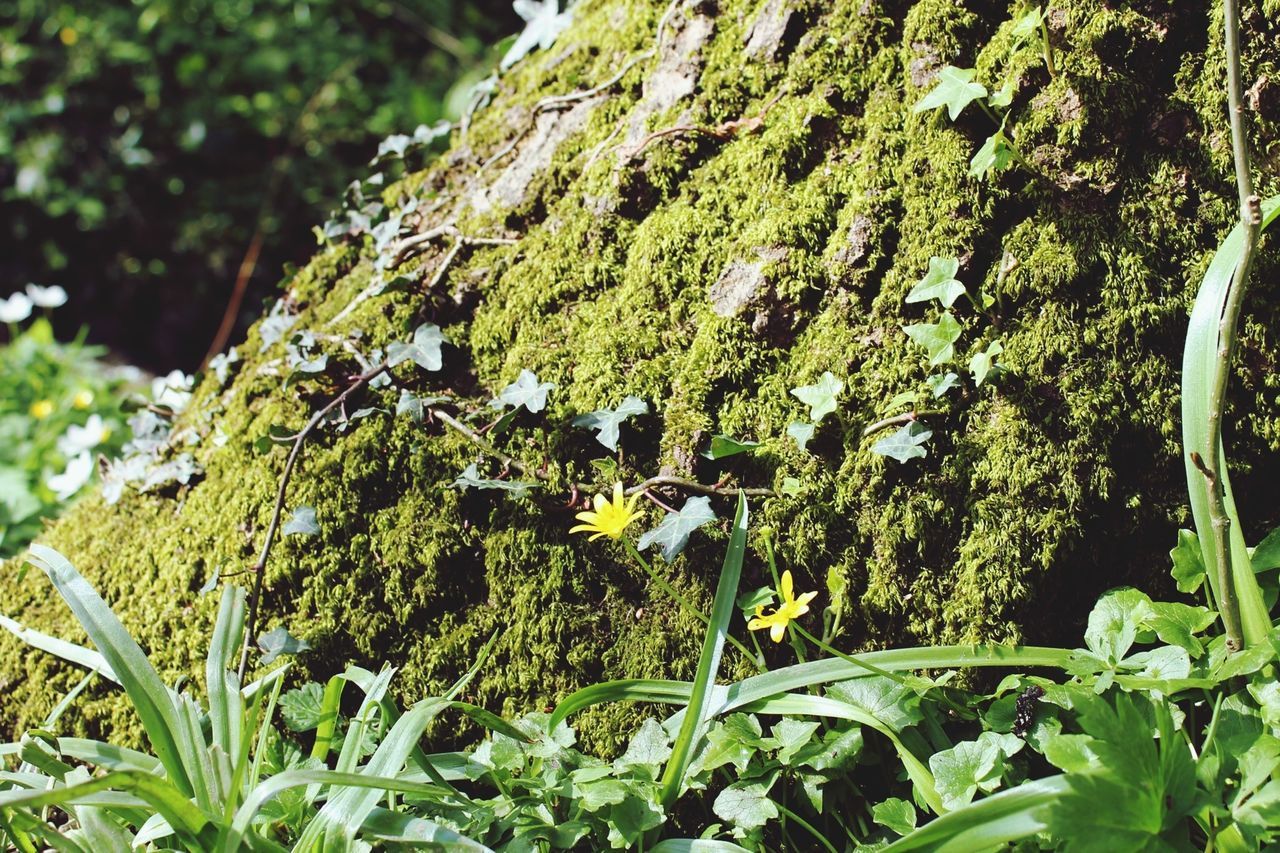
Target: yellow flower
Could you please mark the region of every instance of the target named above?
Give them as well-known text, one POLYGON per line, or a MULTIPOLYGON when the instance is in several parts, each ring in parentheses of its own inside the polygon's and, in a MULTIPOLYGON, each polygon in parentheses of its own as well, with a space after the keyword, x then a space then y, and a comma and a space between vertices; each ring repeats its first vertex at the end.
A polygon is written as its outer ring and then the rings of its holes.
POLYGON ((583 523, 571 528, 570 533, 585 532, 593 533, 589 540, 594 540, 604 535, 617 540, 631 523, 642 516, 634 510, 640 495, 635 495, 628 501, 624 500, 623 487, 620 482, 615 484, 611 501, 601 494, 594 496, 594 511, 585 511, 577 514, 576 518, 583 523))
POLYGON ((54 411, 54 405, 50 400, 44 399, 32 404, 30 408, 30 415, 38 420, 42 420, 48 418, 54 411))
POLYGON ((748 623, 749 630, 770 629, 770 637, 776 643, 780 643, 785 635, 785 630, 789 622, 809 612, 808 602, 818 595, 816 591, 802 594, 798 599, 794 596, 792 573, 788 570, 783 573, 781 580, 781 594, 783 601, 774 613, 765 615, 763 605, 758 605, 755 611, 756 617, 748 623))
POLYGON ((90 391, 86 389, 81 389, 75 393, 72 403, 77 410, 84 410, 88 408, 92 405, 94 398, 94 394, 90 391))

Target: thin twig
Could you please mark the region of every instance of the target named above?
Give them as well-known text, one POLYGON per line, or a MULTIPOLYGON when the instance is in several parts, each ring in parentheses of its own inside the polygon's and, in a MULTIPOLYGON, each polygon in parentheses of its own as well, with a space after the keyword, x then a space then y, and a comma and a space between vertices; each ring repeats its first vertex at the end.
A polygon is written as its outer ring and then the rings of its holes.
POLYGON ((551 479, 549 475, 505 453, 497 448, 477 432, 442 409, 433 407, 428 410, 430 415, 467 439, 485 453, 507 467, 517 471, 527 477, 533 477, 545 482, 551 479))
POLYGON ((1237 326, 1261 227, 1259 201, 1254 193, 1248 142, 1243 113, 1244 108, 1241 78, 1239 10, 1237 0, 1223 0, 1229 120, 1243 240, 1240 258, 1233 275, 1219 324, 1218 348, 1209 406, 1206 458, 1198 464, 1209 485, 1210 516, 1215 535, 1215 569, 1220 580, 1219 601, 1229 652, 1241 649, 1244 643, 1230 544, 1231 522, 1225 503, 1225 461, 1222 455, 1222 424, 1231 365, 1236 347, 1237 326))
POLYGON ((862 436, 866 437, 892 426, 896 426, 912 422, 917 419, 917 411, 911 411, 888 417, 875 422, 866 427, 863 431, 862 436))
POLYGON ((273 511, 258 560, 251 569, 255 576, 248 602, 248 617, 246 621, 246 633, 239 668, 239 676, 242 682, 246 672, 250 645, 257 628, 257 621, 266 566, 277 535, 285 503, 287 486, 307 438, 314 430, 334 410, 343 405, 349 397, 389 368, 388 362, 383 362, 353 378, 347 388, 316 412, 294 439, 278 488, 273 511))
POLYGON ((707 485, 686 479, 668 475, 659 475, 647 479, 637 485, 626 490, 626 495, 633 495, 656 487, 668 487, 697 494, 725 496, 736 496, 740 495, 764 497, 777 494, 773 489, 760 487, 739 487, 719 485, 707 485))

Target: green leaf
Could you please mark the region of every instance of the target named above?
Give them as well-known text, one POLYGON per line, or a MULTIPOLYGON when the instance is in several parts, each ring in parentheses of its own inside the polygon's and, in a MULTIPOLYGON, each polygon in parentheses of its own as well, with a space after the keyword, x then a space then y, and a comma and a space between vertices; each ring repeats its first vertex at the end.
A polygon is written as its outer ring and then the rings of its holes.
POLYGON ((844 387, 843 382, 835 377, 830 371, 825 371, 817 383, 792 389, 790 393, 802 403, 810 407, 810 418, 816 426, 824 417, 837 409, 837 400, 844 387))
POLYGON ((679 511, 666 513, 662 522, 655 528, 642 534, 637 543, 637 549, 643 551, 655 543, 660 546, 663 558, 668 562, 673 561, 685 547, 692 532, 717 518, 710 506, 709 496, 695 496, 687 499, 679 511))
POLYGON ((657 719, 647 718, 633 737, 623 755, 616 759, 613 766, 618 773, 629 767, 641 766, 653 768, 655 776, 665 762, 670 758, 671 753, 670 738, 657 719))
POLYGON ((1268 533, 1261 542, 1254 550, 1251 556, 1253 571, 1259 573, 1271 570, 1280 567, 1280 526, 1268 533))
POLYGON ((977 386, 981 386, 991 373, 993 369, 1000 369, 995 359, 1004 351, 1001 341, 992 341, 985 350, 974 354, 971 358, 969 364, 969 369, 977 386))
POLYGON ((797 753, 804 747, 813 741, 814 736, 821 726, 817 721, 806 721, 790 718, 783 718, 771 728, 772 739, 778 743, 777 760, 784 766, 790 766, 797 753))
POLYGON ((258 637, 257 645, 263 654, 260 662, 264 665, 272 663, 281 655, 296 655, 311 649, 309 644, 304 640, 293 637, 285 627, 280 626, 258 637))
POLYGON ((461 474, 449 486, 464 491, 470 488, 486 490, 499 490, 508 492, 516 499, 521 499, 527 496, 530 489, 538 487, 538 483, 532 482, 485 479, 479 475, 477 463, 473 462, 467 466, 461 474))
POLYGON ((421 368, 430 371, 439 371, 442 366, 442 346, 447 340, 437 325, 425 322, 416 329, 411 342, 392 342, 387 347, 387 364, 392 367, 411 360, 421 368))
POLYGON ((807 444, 812 438, 815 432, 816 428, 814 424, 796 421, 789 424, 786 431, 788 436, 794 440, 800 451, 806 451, 807 444))
POLYGON ((987 138, 970 162, 969 175, 976 178, 987 178, 991 175, 1007 168, 1015 160, 1015 153, 1003 131, 1003 127, 987 138))
POLYGON ((777 776, 764 781, 738 782, 731 785, 719 794, 712 805, 713 812, 719 817, 737 827, 748 830, 760 827, 779 816, 777 806, 769 799, 768 794, 777 776))
POLYGON ((573 426, 596 429, 596 440, 611 451, 617 451, 617 446, 620 435, 620 425, 630 417, 645 414, 650 410, 648 404, 635 396, 628 396, 614 409, 603 409, 575 417, 573 421, 573 426))
POLYGON ((419 396, 406 389, 402 389, 395 411, 396 416, 408 416, 414 423, 421 423, 425 418, 427 408, 446 401, 446 397, 432 396, 419 396))
MULTIPOLYGON (((1055 776, 1044 779, 1034 780, 982 799, 960 809, 947 813, 882 849, 881 853, 906 853, 910 851, 979 851, 1004 849, 1006 844, 1039 834, 1047 828, 1041 816, 1045 808, 1054 804, 1069 790, 1065 776, 1055 776)), ((1123 849, 1104 845, 1093 849, 1104 851, 1123 849)))
POLYGON ((1154 631, 1163 642, 1181 647, 1194 656, 1199 656, 1203 650, 1203 644, 1195 635, 1201 633, 1214 623, 1217 613, 1204 607, 1165 602, 1151 602, 1150 613, 1143 621, 1142 628, 1154 631))
POLYGON ((912 341, 926 350, 930 366, 938 366, 954 359, 954 345, 962 331, 962 327, 953 315, 948 311, 943 314, 937 324, 914 324, 903 327, 904 331, 912 341))
POLYGON ((957 386, 959 382, 959 378, 957 374, 953 372, 948 372, 944 375, 934 375, 927 378, 926 383, 935 399, 940 398, 953 388, 957 386))
POLYGON ((905 836, 915 829, 917 824, 917 811, 911 803, 898 798, 890 798, 872 807, 872 818, 876 823, 889 829, 900 836, 905 836))
POLYGON ((293 510, 289 518, 281 528, 281 534, 287 536, 291 535, 310 536, 319 534, 320 530, 314 508, 309 506, 300 506, 293 510))
POLYGON ((863 711, 895 731, 900 731, 923 720, 923 714, 920 709, 920 697, 908 687, 900 682, 884 676, 873 675, 832 684, 827 689, 828 695, 863 711))
POLYGON ((934 776, 936 788, 948 810, 954 810, 970 803, 979 790, 989 792, 999 787, 1006 759, 1022 749, 1023 740, 1011 734, 1000 734, 988 731, 981 734, 977 740, 958 743, 950 749, 938 752, 929 758, 929 766, 934 776))
POLYGON ((976 99, 986 97, 987 89, 980 84, 973 82, 976 75, 976 69, 962 69, 947 65, 938 72, 937 82, 933 89, 918 101, 912 110, 918 113, 946 106, 951 120, 955 121, 964 109, 976 99))
POLYGON ((712 437, 709 449, 702 454, 707 459, 715 460, 743 453, 752 453, 760 446, 758 442, 746 440, 738 440, 726 435, 721 434, 712 437))
POLYGON ((924 458, 928 453, 922 445, 932 437, 932 431, 917 421, 913 421, 900 428, 890 435, 876 442, 871 449, 873 453, 893 458, 902 464, 914 458, 924 458))
POLYGON ((1150 598, 1132 587, 1108 591, 1101 596, 1089 615, 1085 636, 1086 645, 1097 657, 1114 664, 1124 659, 1137 637, 1139 626, 1149 614, 1150 598))
POLYGON ((535 373, 526 369, 522 369, 515 382, 508 385, 489 404, 490 408, 501 410, 508 407, 515 409, 523 407, 532 413, 537 413, 545 409, 548 393, 557 387, 555 383, 539 381, 535 373))
POLYGON ((323 713, 322 705, 324 688, 319 683, 309 682, 300 687, 287 691, 279 698, 279 706, 283 720, 290 730, 296 732, 305 732, 316 728, 320 723, 323 713))
POLYGON ((950 308, 958 298, 966 292, 965 286, 955 278, 959 268, 959 261, 955 258, 942 258, 935 256, 930 259, 928 272, 912 289, 904 300, 908 303, 915 303, 936 300, 945 308, 950 308))
POLYGON ((1035 5, 1021 17, 1017 21, 1010 32, 1016 43, 1021 43, 1036 37, 1039 33, 1039 29, 1044 19, 1041 7, 1035 5))

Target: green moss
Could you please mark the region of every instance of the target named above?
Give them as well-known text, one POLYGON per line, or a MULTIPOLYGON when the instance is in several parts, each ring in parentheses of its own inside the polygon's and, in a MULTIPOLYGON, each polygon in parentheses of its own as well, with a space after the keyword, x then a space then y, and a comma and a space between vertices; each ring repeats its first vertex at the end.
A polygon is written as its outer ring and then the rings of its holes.
MULTIPOLYGON (((493 631, 500 637, 469 698, 508 713, 551 704, 576 687, 611 677, 688 677, 701 635, 615 548, 567 536, 566 482, 593 479, 600 448, 570 417, 638 394, 654 411, 625 427, 621 471, 631 481, 667 468, 711 482, 726 473, 752 485, 801 478, 802 494, 761 501, 754 517, 776 532, 780 557, 804 588, 822 588, 828 571, 844 577, 853 599, 847 646, 1024 639, 1074 641, 1091 598, 1107 586, 1161 577, 1176 525, 1184 524, 1176 427, 1178 342, 1197 276, 1233 213, 1217 80, 1199 74, 1217 56, 1200 13, 1168 12, 1159 21, 1087 0, 1058 3, 1051 27, 1060 74, 1050 80, 1032 46, 1009 56, 1011 7, 950 3, 795 4, 799 37, 783 39, 773 60, 743 58, 743 44, 762 3, 726 0, 686 70, 701 75, 693 95, 661 111, 646 111, 645 61, 601 98, 506 207, 469 203, 526 156, 521 147, 479 170, 531 121, 538 99, 596 85, 649 46, 665 4, 598 3, 551 49, 519 65, 441 162, 387 191, 391 202, 417 192, 452 201, 463 234, 519 236, 518 246, 463 248, 435 291, 376 295, 333 322, 373 280, 369 246, 326 248, 287 285, 300 325, 380 348, 428 319, 444 326, 452 342, 440 377, 397 372, 410 388, 453 391, 477 409, 524 367, 558 386, 543 417, 521 416, 501 444, 553 478, 527 502, 446 488, 477 450, 442 428, 373 415, 342 435, 324 433, 309 444, 286 503, 315 505, 322 534, 282 541, 268 567, 267 628, 284 623, 315 647, 303 664, 322 677, 347 662, 399 665, 396 687, 407 701, 440 689, 466 668, 493 631), (935 254, 961 257, 963 282, 994 297, 989 312, 958 305, 966 329, 957 361, 999 338, 1009 372, 1000 383, 945 398, 927 458, 903 466, 873 454, 862 430, 895 394, 918 387, 930 372, 900 328, 928 311, 902 301, 935 254), (1008 129, 1033 166, 982 185, 967 177, 969 159, 993 126, 975 107, 957 121, 910 111, 937 67, 950 62, 1020 79, 1008 129), (806 411, 788 392, 830 370, 846 383, 842 405, 802 454, 783 432, 806 411), (733 263, 759 265, 759 291, 737 316, 716 315, 708 292, 733 263), (636 156, 621 150, 630 133, 756 117, 779 91, 762 124, 722 138, 689 131, 654 139, 636 156), (696 455, 717 431, 763 442, 760 452, 712 464, 696 455), (1156 105, 1171 104, 1193 131, 1165 140, 1156 105)), ((212 600, 196 593, 211 572, 236 573, 254 562, 283 463, 282 451, 260 456, 251 443, 275 423, 297 428, 323 395, 310 383, 281 388, 279 344, 263 352, 253 331, 237 374, 225 389, 206 379, 185 422, 196 430, 203 480, 175 494, 131 495, 113 508, 89 500, 47 534, 115 604, 170 677, 195 670, 212 616, 212 600)), ((1262 310, 1246 329, 1238 443, 1244 490, 1265 495, 1279 438, 1273 309, 1262 310)), ((76 676, 0 638, 0 677, 11 691, 0 724, 17 729, 36 723, 76 676)), ((39 578, 0 586, 4 612, 43 630, 75 638, 69 617, 39 578)), ((686 594, 706 603, 725 537, 715 529, 666 572, 686 594)), ((71 727, 134 731, 119 697, 100 691, 81 703, 71 727)), ((589 743, 610 747, 635 712, 612 706, 582 720, 589 743)), ((450 247, 441 243, 404 265, 431 280, 450 247)), ((1250 534, 1275 519, 1255 509, 1250 534)), ((422 226, 438 225, 452 208, 447 203, 422 226)), ((765 575, 753 556, 748 583, 765 575)))

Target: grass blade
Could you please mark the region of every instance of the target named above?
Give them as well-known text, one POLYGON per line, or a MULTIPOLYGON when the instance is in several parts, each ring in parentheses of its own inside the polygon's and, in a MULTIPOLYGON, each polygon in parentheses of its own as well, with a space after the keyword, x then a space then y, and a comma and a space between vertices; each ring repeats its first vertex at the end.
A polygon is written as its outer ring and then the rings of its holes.
POLYGON ((1037 812, 1067 794, 1069 789, 1065 776, 1059 775, 1029 782, 974 802, 931 821, 883 849, 883 853, 903 853, 907 851, 926 850, 932 853, 974 853, 1002 848, 1005 844, 1034 835, 1046 828, 1046 824, 1037 817, 1037 812))
POLYGON ((48 576, 123 686, 140 718, 154 750, 175 786, 189 797, 196 793, 186 765, 196 761, 194 746, 182 738, 179 713, 168 690, 136 642, 93 588, 62 555, 45 546, 32 544, 28 560, 48 576))
POLYGON ((695 750, 703 735, 707 721, 712 715, 710 702, 730 622, 736 608, 735 603, 745 551, 749 512, 745 496, 740 493, 729 544, 718 583, 708 627, 686 710, 687 714, 674 741, 671 756, 666 765, 661 782, 661 803, 668 811, 679 796, 686 772, 695 750))
POLYGON ((244 715, 244 707, 238 679, 229 669, 243 638, 245 611, 245 591, 239 587, 229 586, 224 589, 206 661, 206 683, 209 701, 209 714, 212 732, 212 743, 229 756, 239 756, 244 715))
MULTIPOLYGON (((1212 385, 1219 354, 1219 325, 1232 278, 1244 246, 1244 226, 1237 224, 1218 249, 1202 281, 1190 319, 1185 345, 1182 372, 1182 403, 1184 462, 1190 500, 1207 576, 1215 603, 1221 601, 1220 582, 1214 571, 1217 536, 1210 521, 1210 495, 1207 480, 1192 460, 1192 453, 1208 458, 1212 385)), ((1270 619, 1252 570, 1231 487, 1225 450, 1221 455, 1221 475, 1227 512, 1231 521, 1230 538, 1232 576, 1246 644, 1251 645, 1264 639, 1271 630, 1270 619)), ((1262 203, 1264 229, 1280 214, 1280 197, 1274 197, 1262 203)))
POLYGON ((118 684, 121 683, 103 656, 98 652, 26 627, 8 617, 0 615, 0 626, 30 646, 92 671, 96 671, 104 677, 118 684))

